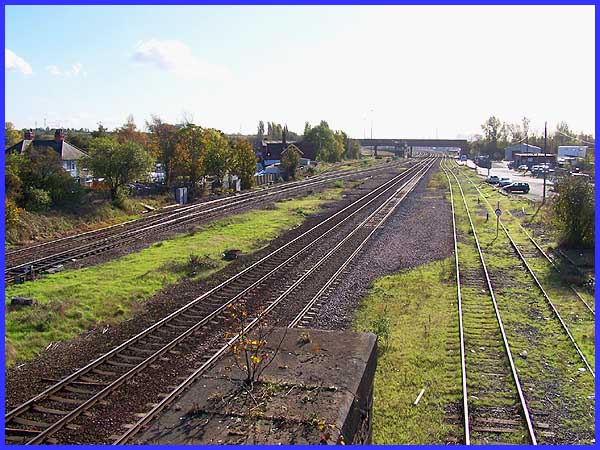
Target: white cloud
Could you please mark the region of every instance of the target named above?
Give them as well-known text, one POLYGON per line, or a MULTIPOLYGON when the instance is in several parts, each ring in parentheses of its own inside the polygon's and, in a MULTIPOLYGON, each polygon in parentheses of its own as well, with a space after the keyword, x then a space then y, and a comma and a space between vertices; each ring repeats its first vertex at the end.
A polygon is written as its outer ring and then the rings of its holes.
POLYGON ((195 78, 211 80, 222 80, 231 77, 229 70, 225 67, 207 62, 193 55, 191 48, 182 42, 175 40, 160 40, 152 38, 146 41, 140 41, 136 44, 134 52, 131 57, 136 62, 154 65, 160 69, 171 72, 183 78, 195 78))
POLYGON ((61 70, 58 66, 54 65, 47 66, 46 69, 51 75, 56 76, 64 76, 68 78, 73 77, 81 76, 86 77, 88 73, 83 70, 83 65, 80 63, 74 63, 69 69, 61 70))
POLYGON ((17 55, 9 49, 5 48, 5 69, 11 71, 19 71, 25 75, 31 75, 33 72, 31 67, 24 59, 17 55))

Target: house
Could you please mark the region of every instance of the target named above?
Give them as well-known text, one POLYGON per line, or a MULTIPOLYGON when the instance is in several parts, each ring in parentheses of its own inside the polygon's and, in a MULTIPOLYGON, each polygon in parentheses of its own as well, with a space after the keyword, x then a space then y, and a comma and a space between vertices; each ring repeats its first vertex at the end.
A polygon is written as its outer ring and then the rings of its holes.
POLYGON ((43 139, 35 139, 32 129, 24 131, 24 139, 16 144, 6 149, 4 153, 13 153, 22 154, 32 147, 38 149, 50 148, 56 152, 60 157, 62 162, 63 167, 71 176, 76 177, 80 176, 81 167, 78 167, 78 161, 87 155, 78 148, 68 143, 64 139, 64 133, 62 129, 56 129, 53 140, 43 139))
POLYGON ((255 151, 257 155, 262 162, 266 166, 278 163, 281 161, 281 155, 291 146, 299 151, 303 160, 316 160, 316 148, 306 141, 287 141, 285 130, 282 135, 282 140, 263 140, 259 148, 255 151))
POLYGON ((517 153, 525 154, 526 153, 537 153, 541 152, 541 148, 533 145, 522 143, 509 146, 504 149, 505 153, 504 160, 509 161, 514 160, 513 155, 517 153))

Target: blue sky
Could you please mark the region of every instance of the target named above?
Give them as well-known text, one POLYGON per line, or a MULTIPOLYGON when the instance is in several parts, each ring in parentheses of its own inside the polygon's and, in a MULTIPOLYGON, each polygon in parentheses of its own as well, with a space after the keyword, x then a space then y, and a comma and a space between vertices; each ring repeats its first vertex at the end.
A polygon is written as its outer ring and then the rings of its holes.
POLYGON ((46 117, 50 126, 95 128, 98 121, 111 128, 123 123, 131 113, 140 127, 153 113, 175 123, 187 113, 196 123, 232 132, 252 133, 259 119, 287 123, 290 129, 301 131, 305 120, 315 123, 322 119, 356 137, 370 133, 371 120, 377 137, 461 137, 479 131, 479 125, 492 113, 508 121, 518 121, 525 115, 531 118, 534 129, 565 119, 576 130, 592 131, 594 126, 594 7, 409 7, 348 7, 140 6, 6 6, 5 117, 19 127, 42 125, 46 117))

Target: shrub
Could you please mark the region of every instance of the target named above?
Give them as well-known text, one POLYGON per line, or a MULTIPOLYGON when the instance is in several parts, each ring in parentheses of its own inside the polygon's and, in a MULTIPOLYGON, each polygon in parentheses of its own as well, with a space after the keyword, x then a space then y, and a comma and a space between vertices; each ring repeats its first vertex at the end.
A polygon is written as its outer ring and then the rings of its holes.
POLYGON ((5 198, 5 223, 6 229, 10 229, 14 228, 18 225, 20 216, 22 212, 21 208, 17 207, 16 203, 12 199, 5 198))
POLYGON ((587 177, 580 177, 566 176, 557 181, 556 188, 558 195, 554 198, 552 208, 555 221, 559 235, 559 241, 561 245, 577 247, 594 247, 594 216, 595 204, 594 187, 587 177))
POLYGON ((25 193, 25 201, 26 209, 34 211, 44 211, 48 209, 52 203, 52 199, 49 192, 43 189, 35 188, 29 188, 25 193))

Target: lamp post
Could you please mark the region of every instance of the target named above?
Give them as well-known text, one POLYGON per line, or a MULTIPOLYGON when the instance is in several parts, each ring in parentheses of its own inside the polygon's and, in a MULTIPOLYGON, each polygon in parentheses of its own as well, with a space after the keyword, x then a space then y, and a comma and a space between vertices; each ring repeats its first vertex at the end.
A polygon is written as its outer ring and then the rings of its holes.
POLYGON ((546 185, 547 169, 548 171, 547 164, 547 122, 545 122, 544 135, 544 169, 543 192, 542 205, 545 204, 546 194, 546 185))

